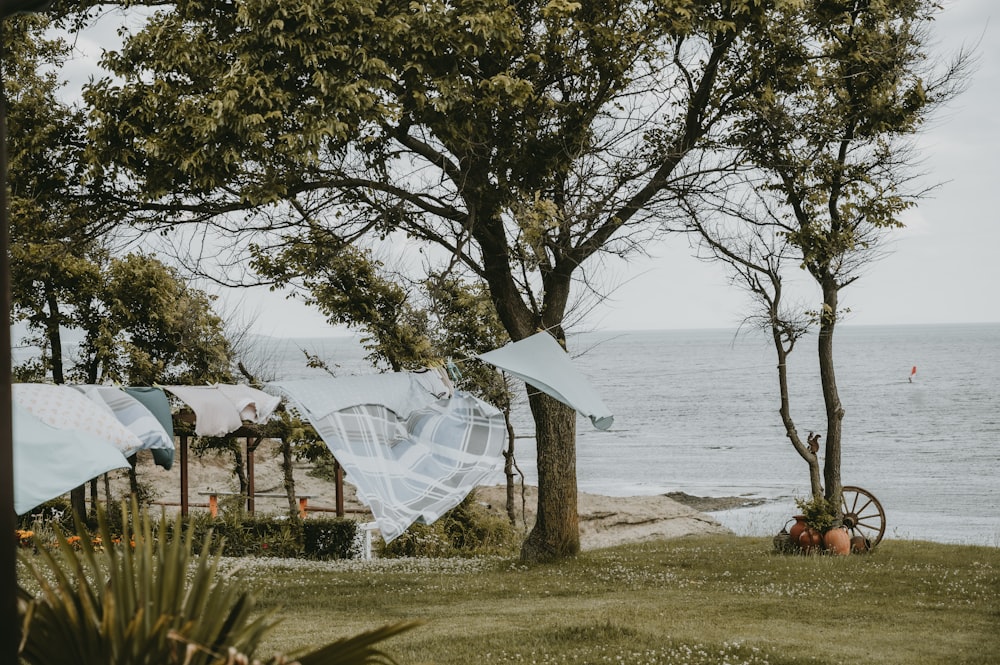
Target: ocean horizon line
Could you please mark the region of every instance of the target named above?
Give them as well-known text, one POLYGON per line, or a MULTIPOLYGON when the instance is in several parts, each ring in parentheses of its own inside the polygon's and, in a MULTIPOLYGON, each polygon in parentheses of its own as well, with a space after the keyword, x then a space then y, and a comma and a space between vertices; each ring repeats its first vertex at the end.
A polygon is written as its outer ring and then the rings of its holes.
MULTIPOLYGON (((569 331, 569 336, 605 334, 660 333, 730 332, 735 333, 750 332, 755 328, 749 323, 729 326, 676 327, 670 328, 597 328, 569 331)), ((996 321, 934 322, 880 323, 839 323, 837 329, 843 329, 910 328, 943 328, 1000 326, 1000 320, 996 321)), ((253 337, 261 339, 284 340, 351 339, 366 335, 365 331, 345 329, 332 329, 331 334, 317 335, 290 335, 286 336, 258 333, 248 333, 253 337)))

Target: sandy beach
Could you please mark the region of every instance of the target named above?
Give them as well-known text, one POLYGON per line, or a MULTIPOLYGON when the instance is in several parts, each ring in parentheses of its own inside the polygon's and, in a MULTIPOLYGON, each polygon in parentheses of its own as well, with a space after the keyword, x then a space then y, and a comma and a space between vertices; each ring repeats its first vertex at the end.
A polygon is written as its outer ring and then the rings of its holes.
MULTIPOLYGON (((650 496, 612 497, 580 492, 578 499, 582 549, 594 549, 632 542, 673 538, 697 534, 726 533, 730 531, 703 511, 715 511, 747 505, 747 500, 739 497, 696 497, 680 493, 650 496)), ((195 511, 207 508, 206 492, 235 492, 239 486, 231 470, 232 458, 216 455, 192 456, 189 468, 189 503, 195 511)), ((169 471, 153 465, 149 456, 139 455, 138 478, 152 491, 155 500, 169 507, 175 507, 180 502, 180 471, 177 465, 169 471)), ((335 509, 335 484, 311 474, 312 464, 296 461, 294 471, 297 495, 308 496, 309 509, 316 514, 331 514, 335 509)), ((258 494, 282 493, 282 475, 277 447, 266 443, 256 450, 254 470, 255 489, 258 494)), ((537 499, 537 488, 524 485, 523 506, 520 486, 515 490, 518 527, 523 529, 533 524, 537 499)), ((500 515, 506 514, 506 488, 500 485, 478 487, 474 497, 490 511, 500 515)), ((371 520, 371 514, 357 498, 350 482, 344 482, 345 507, 349 516, 364 521, 371 520)), ((279 512, 287 510, 287 500, 272 498, 256 498, 255 503, 257 512, 279 512)), ((120 492, 126 488, 124 476, 114 482, 115 491, 120 492)))

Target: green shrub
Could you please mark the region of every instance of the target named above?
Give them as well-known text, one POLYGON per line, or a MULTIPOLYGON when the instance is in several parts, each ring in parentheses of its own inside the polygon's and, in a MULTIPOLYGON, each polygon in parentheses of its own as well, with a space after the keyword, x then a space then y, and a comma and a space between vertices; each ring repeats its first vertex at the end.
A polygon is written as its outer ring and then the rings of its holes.
MULTIPOLYGON (((216 579, 221 552, 211 546, 211 532, 206 533, 198 555, 193 550, 196 529, 179 516, 168 526, 153 520, 133 502, 130 512, 120 522, 131 526, 121 539, 111 531, 103 510, 98 510, 98 537, 69 539, 56 527, 58 546, 51 550, 41 545, 34 554, 21 551, 21 559, 34 583, 36 594, 19 584, 18 606, 24 638, 19 648, 19 661, 27 665, 89 665, 93 663, 114 663, 118 665, 221 665, 250 662, 264 635, 276 624, 275 612, 256 612, 252 597, 232 579, 216 579)), ((395 662, 373 645, 417 625, 411 622, 388 626, 337 641, 296 658, 301 665, 356 665, 395 662)), ((267 665, 283 665, 291 662, 287 656, 277 655, 266 661, 267 665)), ((75 530, 82 533, 86 527, 78 519, 75 530)))
POLYGON ((302 552, 305 557, 324 560, 329 559, 349 559, 354 555, 353 546, 358 530, 356 521, 342 518, 329 519, 311 518, 301 521, 303 548, 302 552))
POLYGON ((323 560, 351 558, 353 545, 357 528, 355 521, 342 518, 312 518, 304 520, 295 520, 282 516, 250 516, 234 512, 221 514, 215 519, 203 514, 192 519, 192 527, 200 538, 211 530, 213 547, 221 545, 224 556, 263 556, 319 559, 323 560))
POLYGON ((506 518, 490 513, 477 500, 473 491, 457 506, 432 525, 413 524, 405 532, 388 544, 378 545, 378 555, 385 557, 453 557, 487 555, 515 555, 520 545, 518 534, 506 518))

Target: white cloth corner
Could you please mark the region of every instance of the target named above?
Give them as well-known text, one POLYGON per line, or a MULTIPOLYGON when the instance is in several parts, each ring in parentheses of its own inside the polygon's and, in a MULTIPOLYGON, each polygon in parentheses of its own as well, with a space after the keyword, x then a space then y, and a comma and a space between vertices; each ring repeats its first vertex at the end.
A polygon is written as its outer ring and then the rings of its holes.
POLYGON ((548 332, 541 332, 489 352, 478 355, 480 359, 509 373, 588 417, 597 429, 606 430, 612 425, 614 417, 587 380, 572 362, 567 353, 548 332))
POLYGON ((230 400, 239 411, 241 419, 259 424, 263 424, 267 422, 271 415, 281 402, 281 398, 243 384, 230 385, 226 384, 218 384, 218 388, 226 398, 230 400))

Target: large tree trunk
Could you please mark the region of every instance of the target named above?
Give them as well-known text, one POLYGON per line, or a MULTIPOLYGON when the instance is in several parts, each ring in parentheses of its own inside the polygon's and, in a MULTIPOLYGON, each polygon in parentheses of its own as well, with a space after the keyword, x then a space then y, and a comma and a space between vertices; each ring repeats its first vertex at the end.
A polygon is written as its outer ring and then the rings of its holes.
POLYGON ((529 403, 535 422, 537 442, 538 500, 536 522, 522 546, 521 557, 523 561, 546 561, 578 554, 580 546, 576 469, 575 434, 576 415, 573 409, 528 385, 529 403))
POLYGON ((824 467, 825 497, 839 504, 842 492, 841 469, 841 445, 844 410, 839 398, 834 365, 833 337, 836 324, 839 288, 834 279, 828 279, 823 281, 824 310, 821 315, 818 351, 821 382, 826 412, 827 430, 824 467))

